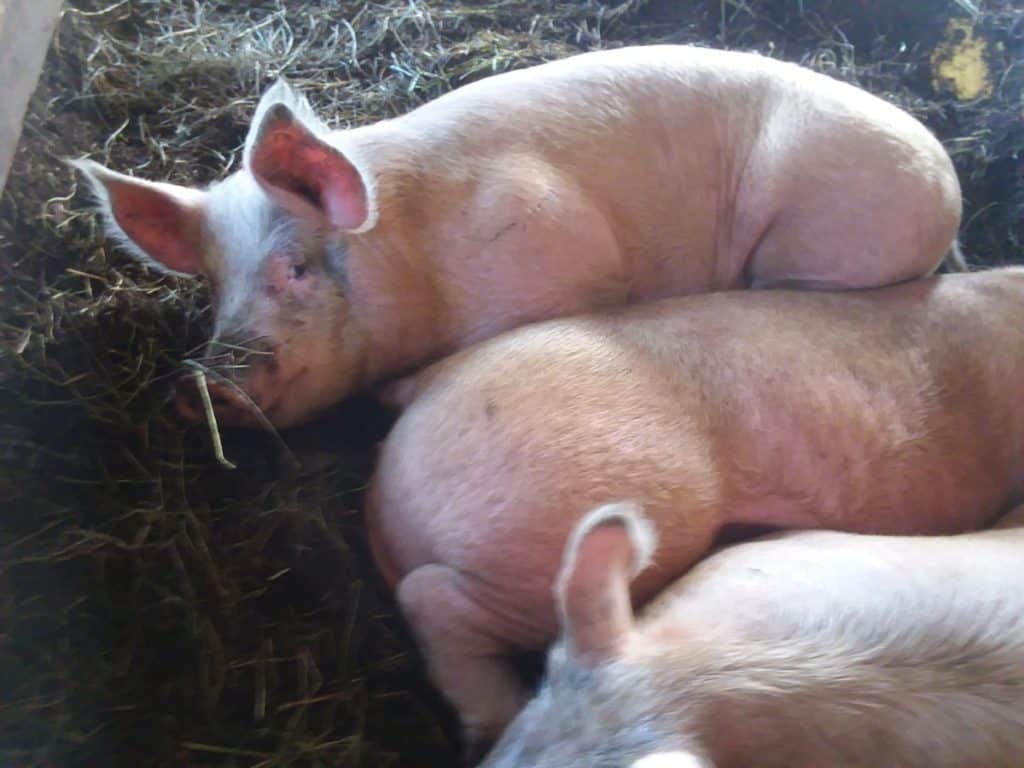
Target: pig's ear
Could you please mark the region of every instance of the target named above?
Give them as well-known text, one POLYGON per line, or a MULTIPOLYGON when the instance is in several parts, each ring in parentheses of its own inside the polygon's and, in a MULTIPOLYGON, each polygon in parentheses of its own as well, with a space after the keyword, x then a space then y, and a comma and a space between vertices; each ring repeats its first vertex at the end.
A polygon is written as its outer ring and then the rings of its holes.
POLYGON ((315 131, 320 133, 325 132, 326 128, 319 119, 306 98, 297 90, 290 85, 285 78, 280 77, 263 93, 254 113, 246 141, 244 157, 247 161, 253 143, 259 128, 270 108, 282 103, 300 120, 315 131))
POLYGON ((565 552, 562 569, 556 589, 563 634, 570 654, 579 663, 591 667, 613 658, 619 650, 620 644, 633 625, 633 615, 629 588, 632 578, 647 566, 656 547, 656 538, 653 528, 635 504, 618 503, 600 507, 592 511, 576 526, 565 552))
POLYGON ((91 160, 80 159, 66 161, 80 171, 89 182, 100 208, 109 235, 140 260, 166 273, 195 276, 202 268, 203 192, 175 185, 145 181, 112 171, 91 160))
POLYGON ((355 232, 367 231, 375 224, 371 193, 363 175, 345 154, 322 139, 327 132, 304 99, 281 80, 262 97, 246 142, 244 163, 259 183, 276 202, 297 215, 328 223, 335 228, 355 232))
POLYGON ((633 762, 629 768, 714 768, 713 764, 688 751, 667 751, 649 754, 633 762))

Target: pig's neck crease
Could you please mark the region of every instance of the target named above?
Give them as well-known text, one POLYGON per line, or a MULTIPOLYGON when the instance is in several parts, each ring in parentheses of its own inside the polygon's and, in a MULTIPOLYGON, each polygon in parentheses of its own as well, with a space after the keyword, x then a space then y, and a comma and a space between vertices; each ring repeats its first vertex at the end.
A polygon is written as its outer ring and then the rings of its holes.
POLYGON ((392 378, 406 373, 451 351, 455 345, 446 330, 447 325, 441 297, 436 287, 428 264, 408 258, 409 249, 387 243, 387 234, 381 239, 390 247, 369 249, 354 242, 349 260, 350 267, 349 278, 353 285, 353 301, 367 337, 377 340, 368 348, 364 384, 392 378), (373 298, 360 302, 359 296, 373 298), (395 297, 386 301, 380 297, 395 297))

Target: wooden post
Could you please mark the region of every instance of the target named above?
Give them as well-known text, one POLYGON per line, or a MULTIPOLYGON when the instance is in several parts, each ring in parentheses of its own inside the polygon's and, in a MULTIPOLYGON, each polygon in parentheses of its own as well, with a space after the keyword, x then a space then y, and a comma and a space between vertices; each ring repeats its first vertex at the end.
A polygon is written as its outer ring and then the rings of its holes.
POLYGON ((47 51, 60 14, 61 0, 0 0, 0 193, 4 189, 7 174, 20 136, 25 112, 30 98, 36 87, 47 51))

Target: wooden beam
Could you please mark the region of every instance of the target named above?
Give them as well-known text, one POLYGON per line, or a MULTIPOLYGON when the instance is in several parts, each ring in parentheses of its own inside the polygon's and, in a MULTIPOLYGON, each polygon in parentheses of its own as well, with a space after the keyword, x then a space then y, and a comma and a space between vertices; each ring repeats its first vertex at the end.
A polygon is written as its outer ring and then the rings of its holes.
POLYGON ((29 100, 37 85, 44 60, 60 15, 61 0, 0 0, 0 192, 2 192, 14 153, 21 133, 24 116, 29 100))

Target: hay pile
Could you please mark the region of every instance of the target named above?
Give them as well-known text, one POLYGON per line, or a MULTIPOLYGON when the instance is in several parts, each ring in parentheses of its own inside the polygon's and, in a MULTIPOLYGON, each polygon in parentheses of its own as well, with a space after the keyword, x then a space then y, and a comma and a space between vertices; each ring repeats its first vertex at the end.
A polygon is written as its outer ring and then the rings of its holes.
POLYGON ((206 334, 207 314, 202 286, 152 274, 108 247, 61 157, 88 154, 115 168, 180 183, 205 183, 236 167, 248 119, 261 90, 282 71, 309 94, 336 125, 356 124, 394 115, 471 79, 574 52, 628 42, 695 41, 770 52, 855 80, 909 108, 937 130, 955 156, 967 197, 965 248, 975 263, 1023 261, 1022 104, 1024 22, 1010 1, 988 2, 978 14, 968 0, 912 3, 913 15, 884 0, 740 0, 585 2, 530 0, 403 0, 225 4, 123 0, 108 6, 84 2, 67 5, 0 207, 0 761, 4 766, 432 766, 453 764, 454 746, 449 715, 428 686, 388 595, 377 581, 362 541, 358 499, 389 417, 361 400, 345 405, 316 426, 285 436, 291 452, 266 435, 225 434, 225 452, 239 467, 231 472, 214 462, 206 429, 179 425, 167 405, 170 381, 206 334), (951 15, 969 19, 988 45, 983 57, 993 83, 992 96, 968 103, 932 88, 930 59, 951 15))

